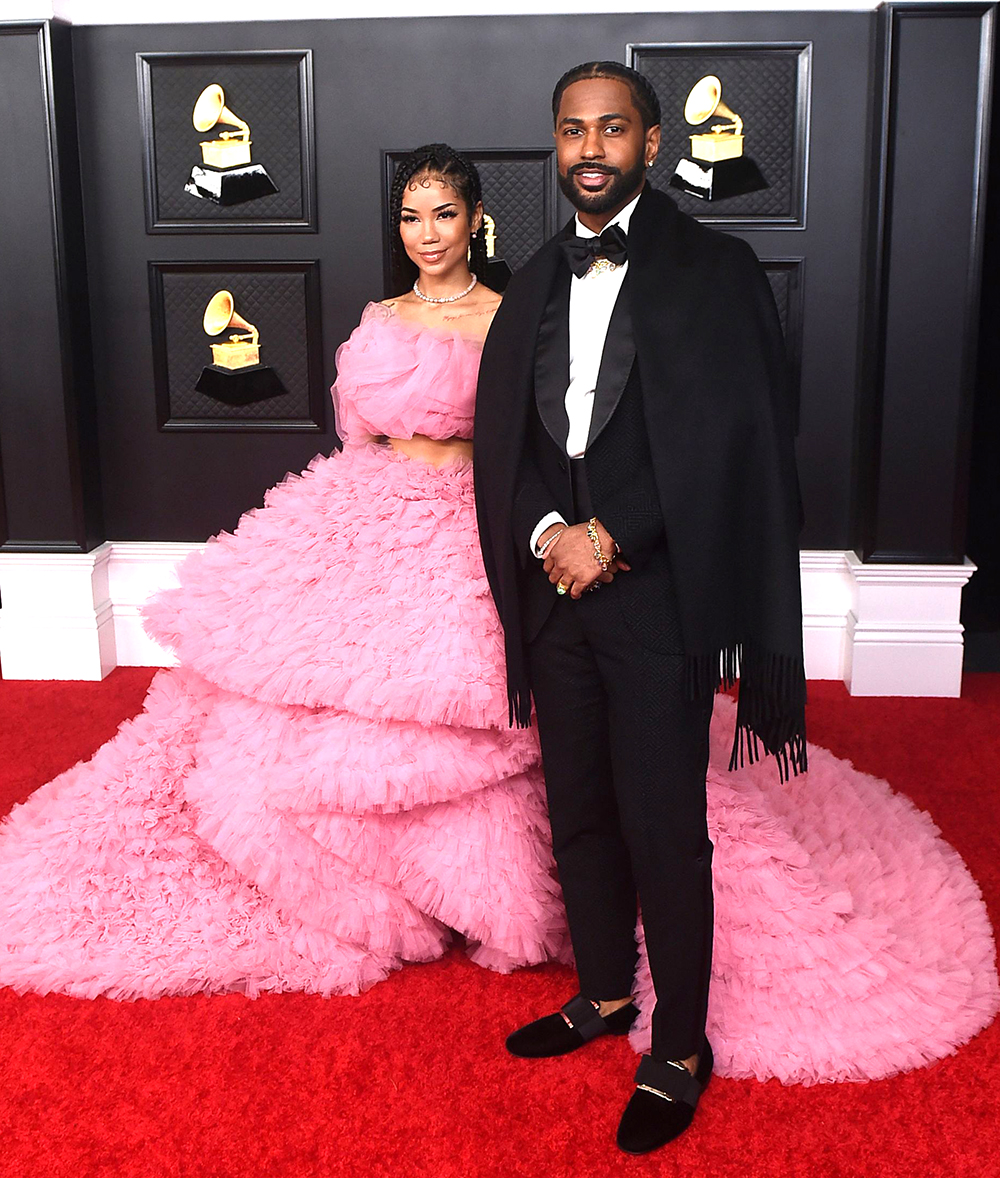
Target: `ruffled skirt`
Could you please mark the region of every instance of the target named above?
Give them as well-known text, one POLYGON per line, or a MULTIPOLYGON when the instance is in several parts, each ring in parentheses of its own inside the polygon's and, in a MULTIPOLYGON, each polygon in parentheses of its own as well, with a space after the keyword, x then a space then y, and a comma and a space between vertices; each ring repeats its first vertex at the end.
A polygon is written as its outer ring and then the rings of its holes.
MULTIPOLYGON (((475 961, 501 971, 570 954, 551 856, 535 733, 508 729, 501 635, 479 556, 470 465, 461 461, 439 470, 373 444, 316 461, 269 492, 264 506, 184 562, 179 587, 161 594, 146 610, 150 633, 177 652, 182 668, 156 675, 143 711, 93 757, 41 788, 0 825, 0 983, 24 990, 125 998, 212 991, 305 990, 325 994, 358 992, 404 962, 434 959, 459 929, 475 961)), ((717 919, 709 1028, 720 1073, 803 1082, 881 1077, 947 1055, 989 1022, 1000 1004, 990 924, 976 883, 926 815, 883 783, 811 745, 809 774, 781 786, 771 763, 727 773, 732 702, 719 698, 713 725, 709 796, 717 919)), ((653 991, 643 951, 637 985, 643 1014, 631 1036, 638 1050, 648 1047, 653 991)))

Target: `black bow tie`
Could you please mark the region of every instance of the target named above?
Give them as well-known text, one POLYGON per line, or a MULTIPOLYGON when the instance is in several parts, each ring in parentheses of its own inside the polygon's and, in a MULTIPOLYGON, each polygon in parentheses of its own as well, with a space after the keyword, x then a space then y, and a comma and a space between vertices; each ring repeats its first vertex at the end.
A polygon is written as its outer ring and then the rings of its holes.
POLYGON ((560 243, 573 274, 579 277, 584 277, 596 257, 605 257, 611 262, 617 265, 623 264, 627 258, 627 235, 619 225, 611 225, 598 236, 587 238, 576 236, 565 239, 560 243))

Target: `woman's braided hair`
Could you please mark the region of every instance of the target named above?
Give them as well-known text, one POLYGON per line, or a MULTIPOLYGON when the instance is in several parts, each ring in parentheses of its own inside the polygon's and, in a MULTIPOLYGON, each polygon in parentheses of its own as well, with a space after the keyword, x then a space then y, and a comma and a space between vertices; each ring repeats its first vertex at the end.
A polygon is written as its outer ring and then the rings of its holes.
MULTIPOLYGON (((445 144, 436 143, 422 146, 409 153, 397 166, 390 192, 389 209, 393 295, 399 295, 411 289, 419 273, 418 268, 406 253, 400 233, 401 212, 406 188, 417 177, 419 182, 441 180, 453 188, 465 204, 471 221, 476 205, 482 200, 481 181, 475 165, 467 158, 445 144)), ((470 271, 481 281, 486 278, 486 249, 485 226, 481 225, 471 237, 470 271)))
POLYGON ((553 92, 552 103, 553 121, 557 119, 562 95, 569 85, 580 80, 595 78, 614 78, 624 82, 630 87, 635 105, 641 116, 644 131, 660 124, 662 119, 660 102, 655 90, 647 78, 636 70, 615 61, 592 61, 575 66, 564 74, 557 83, 553 92))

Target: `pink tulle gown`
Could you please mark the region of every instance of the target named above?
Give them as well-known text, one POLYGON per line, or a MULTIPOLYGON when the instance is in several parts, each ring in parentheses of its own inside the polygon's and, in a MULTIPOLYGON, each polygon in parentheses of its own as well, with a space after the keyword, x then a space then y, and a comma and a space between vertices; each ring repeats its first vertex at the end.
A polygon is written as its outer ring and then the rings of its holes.
MULTIPOLYGON (((465 935, 472 959, 497 971, 569 955, 567 935, 551 858, 535 732, 508 729, 501 635, 480 561, 470 464, 462 459, 440 469, 368 440, 370 436, 471 437, 479 345, 458 335, 418 326, 372 303, 338 357, 337 412, 345 448, 268 491, 264 505, 183 563, 179 587, 160 594, 146 609, 148 630, 177 653, 181 667, 156 675, 143 711, 92 757, 41 788, 0 826, 0 984, 27 991, 127 998, 210 991, 305 990, 325 994, 358 992, 403 963, 440 956, 453 928, 465 935)), ((881 1077, 949 1053, 989 1022, 999 1005, 992 934, 977 885, 928 818, 887 786, 814 747, 808 775, 781 787, 771 764, 727 773, 730 700, 719 698, 709 780, 710 826, 714 840, 717 931, 709 1027, 720 1073, 804 1082, 881 1077)), ((644 1014, 632 1034, 637 1049, 648 1045, 652 988, 643 955, 637 985, 644 1014)))

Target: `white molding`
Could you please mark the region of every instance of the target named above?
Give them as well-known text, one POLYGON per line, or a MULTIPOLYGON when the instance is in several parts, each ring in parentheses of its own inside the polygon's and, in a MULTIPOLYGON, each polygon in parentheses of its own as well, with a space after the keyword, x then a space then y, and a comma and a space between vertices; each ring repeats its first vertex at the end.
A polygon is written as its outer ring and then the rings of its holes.
POLYGON ((482 4, 472 0, 368 0, 362 13, 353 5, 307 0, 287 0, 276 17, 274 4, 266 0, 245 0, 236 8, 222 0, 172 0, 138 6, 129 0, 0 0, 0 20, 55 16, 78 25, 109 25, 267 22, 295 20, 380 19, 426 17, 566 15, 656 13, 664 15, 715 12, 787 12, 791 14, 810 11, 867 12, 878 7, 880 0, 674 0, 483 0, 482 4))
POLYGON ((851 607, 848 614, 844 680, 852 695, 933 696, 959 697, 964 650, 963 628, 960 622, 961 592, 977 567, 967 558, 962 565, 864 565, 852 551, 845 558, 853 585, 851 607))
POLYGON ((803 642, 807 679, 842 679, 845 658, 846 619, 851 602, 851 586, 843 551, 803 550, 800 555, 803 619, 803 642))
POLYGON ((169 666, 177 662, 171 652, 165 650, 147 635, 142 625, 140 611, 146 600, 161 589, 177 585, 176 568, 189 553, 204 546, 195 543, 146 542, 115 542, 109 568, 110 595, 114 605, 114 627, 118 666, 169 666))
POLYGON ((113 546, 107 543, 86 554, 40 553, 0 553, 0 671, 7 679, 56 679, 101 680, 117 665, 109 584, 109 563, 113 546))
MULTIPOLYGON (((852 694, 953 695, 959 694, 963 647, 959 617, 961 591, 975 566, 905 565, 863 565, 852 552, 805 550, 800 555, 806 671, 809 679, 844 679, 852 694)), ((147 636, 141 625, 141 606, 155 591, 176 583, 176 565, 199 544, 159 542, 109 542, 87 555, 0 553, 0 660, 5 678, 44 679, 100 679, 116 666, 171 666, 175 659, 147 636)))

